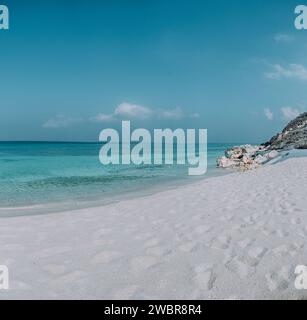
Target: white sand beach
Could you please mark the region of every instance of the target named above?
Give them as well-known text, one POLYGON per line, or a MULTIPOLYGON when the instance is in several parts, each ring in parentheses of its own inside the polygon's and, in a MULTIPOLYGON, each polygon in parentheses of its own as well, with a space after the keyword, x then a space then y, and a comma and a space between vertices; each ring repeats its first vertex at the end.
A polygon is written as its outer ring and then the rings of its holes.
POLYGON ((307 298, 307 291, 296 290, 294 286, 294 270, 297 265, 307 264, 307 216, 306 201, 307 179, 307 158, 293 158, 274 165, 269 165, 256 170, 212 178, 145 197, 126 200, 101 207, 53 214, 0 218, 0 264, 8 265, 10 273, 10 290, 0 292, 0 298, 33 299, 245 299, 298 299, 307 298))

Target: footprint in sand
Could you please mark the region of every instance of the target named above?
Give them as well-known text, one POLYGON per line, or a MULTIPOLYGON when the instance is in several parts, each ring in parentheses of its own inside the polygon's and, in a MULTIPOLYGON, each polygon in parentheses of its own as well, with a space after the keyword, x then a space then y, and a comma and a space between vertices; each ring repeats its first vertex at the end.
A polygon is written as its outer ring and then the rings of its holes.
POLYGON ((195 233, 201 234, 209 232, 212 228, 210 226, 204 225, 200 225, 194 228, 194 230, 195 233))
POLYGON ((67 252, 72 250, 72 248, 70 247, 60 246, 58 247, 52 247, 44 249, 41 250, 36 253, 36 257, 45 258, 57 255, 63 254, 67 252))
POLYGON ((221 222, 230 222, 234 219, 234 215, 230 214, 227 214, 223 216, 219 219, 221 222))
POLYGON ((150 255, 159 256, 164 256, 170 253, 171 251, 171 250, 165 247, 160 246, 157 246, 149 248, 146 250, 146 254, 150 255))
POLYGON ((110 246, 115 245, 113 244, 117 242, 113 239, 106 239, 100 238, 102 239, 97 239, 92 241, 92 243, 96 246, 103 247, 110 246))
POLYGON ((198 245, 197 243, 193 241, 190 241, 185 243, 181 245, 180 244, 178 248, 182 251, 187 252, 191 252, 196 250, 198 245))
POLYGON ((246 279, 250 274, 254 272, 254 268, 251 267, 244 262, 243 259, 236 256, 230 262, 226 264, 226 268, 237 275, 242 279, 246 279))
POLYGON ((238 245, 243 249, 245 249, 254 243, 255 239, 247 238, 245 239, 244 239, 238 242, 238 245))
POLYGON ((285 267, 284 267, 279 271, 273 271, 265 275, 265 276, 269 290, 272 291, 278 290, 278 291, 287 289, 292 281, 294 281, 291 277, 291 268, 285 267))
POLYGON ((93 239, 96 240, 101 238, 111 233, 112 231, 112 229, 108 228, 100 228, 100 229, 94 232, 92 236, 93 239))
POLYGON ((148 240, 147 240, 144 245, 145 248, 154 247, 152 246, 157 246, 160 242, 161 241, 157 238, 152 238, 148 240))
POLYGON ((295 244, 285 244, 281 245, 274 249, 273 248, 273 252, 275 255, 287 257, 285 256, 295 256, 304 246, 303 244, 299 244, 293 243, 295 244))
POLYGON ((213 271, 213 265, 208 264, 204 264, 196 267, 194 270, 196 274, 194 278, 194 280, 202 290, 211 290, 213 287, 214 283, 216 280, 216 276, 213 271))
POLYGON ((301 219, 299 218, 293 218, 290 220, 291 224, 296 225, 300 224, 301 223, 301 219))
POLYGON ((228 248, 231 241, 231 237, 230 236, 226 236, 222 235, 215 238, 213 239, 211 243, 211 247, 213 248, 222 249, 226 249, 228 248))
POLYGON ((301 228, 301 229, 298 233, 300 236, 304 238, 307 237, 307 227, 303 228, 301 228))
POLYGON ((134 226, 130 227, 126 227, 124 231, 123 231, 126 235, 135 234, 137 230, 138 229, 134 226))
POLYGON ((248 216, 250 217, 246 217, 243 219, 246 224, 251 225, 255 224, 256 220, 255 220, 254 216, 248 216))
POLYGON ((268 250, 267 248, 259 247, 253 247, 248 251, 248 255, 245 257, 248 264, 252 266, 254 266, 258 265, 260 261, 267 251, 268 250))
POLYGON ((284 215, 284 216, 289 214, 289 211, 286 209, 282 209, 279 211, 279 215, 284 215))
POLYGON ((201 220, 203 220, 205 217, 205 215, 201 214, 199 214, 194 216, 193 215, 192 220, 196 221, 201 220))
POLYGON ((18 244, 5 244, 1 246, 1 249, 4 250, 11 251, 15 251, 17 254, 17 251, 24 251, 25 249, 26 248, 22 245, 18 244))
POLYGON ((236 253, 232 250, 225 250, 224 255, 224 257, 222 261, 224 265, 226 265, 231 262, 234 257, 236 257, 236 253))
POLYGON ((28 284, 24 282, 15 280, 16 281, 10 281, 10 290, 29 290, 33 288, 28 284))
POLYGON ((43 269, 44 270, 50 273, 51 274, 56 275, 60 275, 64 273, 65 273, 66 269, 67 268, 63 265, 55 264, 51 264, 44 266, 43 269))
POLYGON ((139 287, 136 285, 131 285, 117 290, 113 295, 113 298, 116 300, 127 300, 132 299, 134 295, 137 291, 139 287))
POLYGON ((181 223, 177 223, 174 225, 174 229, 176 230, 180 229, 185 225, 181 223))
POLYGON ((116 259, 120 257, 121 255, 120 253, 116 251, 111 251, 108 250, 100 252, 93 257, 91 261, 92 264, 107 264, 116 259))
POLYGON ((155 266, 159 263, 159 259, 157 257, 149 256, 137 256, 139 257, 135 257, 130 260, 130 263, 132 270, 137 271, 139 271, 146 270, 155 266))
POLYGON ((62 285, 69 283, 76 283, 77 281, 81 281, 81 279, 87 275, 86 272, 78 270, 77 270, 70 272, 59 277, 52 283, 56 286, 59 284, 64 284, 62 285))
POLYGON ((265 236, 269 236, 275 234, 276 232, 277 231, 269 227, 265 226, 264 227, 260 227, 259 229, 265 236))
POLYGON ((149 232, 145 233, 137 234, 135 237, 136 240, 140 240, 145 241, 153 237, 153 233, 149 232))
POLYGON ((287 215, 293 212, 293 206, 292 208, 291 204, 287 203, 283 203, 285 204, 281 205, 279 211, 278 209, 278 214, 281 215, 287 215))
POLYGON ((281 229, 277 230, 276 229, 276 233, 278 237, 283 238, 287 237, 289 234, 289 232, 285 230, 281 229))

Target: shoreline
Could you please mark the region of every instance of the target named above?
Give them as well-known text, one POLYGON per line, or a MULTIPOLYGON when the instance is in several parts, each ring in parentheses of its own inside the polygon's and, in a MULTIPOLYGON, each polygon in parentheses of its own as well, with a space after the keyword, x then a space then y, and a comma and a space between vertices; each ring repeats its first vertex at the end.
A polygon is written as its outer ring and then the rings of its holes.
POLYGON ((206 180, 231 174, 235 174, 237 171, 230 168, 223 169, 221 168, 216 170, 215 174, 212 174, 207 176, 188 178, 182 178, 174 179, 168 183, 164 181, 150 186, 146 185, 141 191, 139 186, 136 190, 125 191, 122 194, 120 199, 117 194, 108 195, 97 200, 87 200, 79 199, 62 202, 55 204, 53 202, 33 204, 34 205, 26 205, 6 207, 0 207, 0 219, 13 217, 38 215, 43 214, 50 214, 87 209, 102 207, 112 204, 127 200, 142 198, 148 196, 154 195, 158 193, 173 190, 206 180), (7 214, 3 213, 6 211, 10 212, 7 214), (27 211, 25 212, 18 212, 20 211, 27 211))
MULTIPOLYGON (((36 215, 57 213, 87 209, 96 208, 131 199, 136 199, 162 192, 170 190, 175 190, 182 187, 210 179, 243 172, 240 168, 230 167, 218 167, 208 170, 209 174, 202 176, 174 178, 167 182, 165 181, 156 182, 152 185, 144 185, 143 190, 139 185, 135 190, 124 191, 119 199, 118 194, 112 194, 97 196, 93 197, 93 199, 71 199, 65 202, 61 201, 55 204, 54 202, 43 203, 39 203, 31 205, 27 205, 0 207, 0 218, 8 218, 18 216, 36 215), (10 212, 5 215, 4 211, 10 212), (25 211, 27 212, 20 212, 20 210, 25 211)), ((258 170, 269 165, 274 165, 277 163, 293 158, 307 157, 307 150, 282 150, 275 159, 273 159, 257 168, 251 169, 249 170, 258 170)))
POLYGON ((305 213, 305 191, 307 187, 307 158, 294 158, 256 170, 207 179, 174 189, 135 199, 129 199, 100 207, 64 212, 54 215, 19 216, 0 220, 0 263, 8 265, 11 273, 11 290, 0 294, 0 298, 30 299, 35 298, 42 299, 307 299, 306 292, 294 289, 295 266, 306 263, 307 249, 305 242, 307 234, 307 218, 305 213))
MULTIPOLYGON (((0 207, 9 209, 0 213, 14 212, 18 214, 22 213, 10 208, 24 207, 32 207, 36 213, 40 213, 33 206, 39 205, 52 206, 49 212, 55 209, 59 211, 74 208, 80 208, 88 206, 96 206, 120 199, 126 193, 125 198, 141 194, 145 190, 147 194, 153 191, 175 186, 179 184, 189 183, 194 181, 193 177, 188 177, 188 167, 175 162, 174 165, 146 165, 134 166, 117 165, 103 166, 99 161, 98 155, 100 147, 99 143, 89 144, 77 144, 43 143, 39 145, 35 144, 31 147, 21 143, 19 147, 13 144, 4 145, 0 145, 0 156, 2 181, 0 185, 0 207)), ((231 146, 227 144, 217 144, 208 143, 208 172, 199 178, 207 178, 213 175, 222 173, 216 167, 216 158, 224 152, 225 148, 231 146)), ((31 213, 31 208, 27 209, 23 213, 31 213)))

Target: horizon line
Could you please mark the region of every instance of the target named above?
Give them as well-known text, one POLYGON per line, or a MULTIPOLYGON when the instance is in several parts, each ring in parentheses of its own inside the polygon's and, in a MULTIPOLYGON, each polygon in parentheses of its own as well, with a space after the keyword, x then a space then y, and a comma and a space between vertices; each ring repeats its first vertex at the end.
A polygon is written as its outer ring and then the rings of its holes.
MULTIPOLYGON (((0 140, 0 143, 77 143, 82 143, 86 144, 86 143, 90 144, 95 143, 103 143, 100 141, 79 141, 59 140, 0 140)), ((247 142, 233 141, 227 141, 223 142, 208 142, 208 144, 247 144, 247 142)), ((257 142, 249 142, 249 144, 260 144, 257 142)), ((120 141, 119 141, 120 143, 122 142, 120 141)))

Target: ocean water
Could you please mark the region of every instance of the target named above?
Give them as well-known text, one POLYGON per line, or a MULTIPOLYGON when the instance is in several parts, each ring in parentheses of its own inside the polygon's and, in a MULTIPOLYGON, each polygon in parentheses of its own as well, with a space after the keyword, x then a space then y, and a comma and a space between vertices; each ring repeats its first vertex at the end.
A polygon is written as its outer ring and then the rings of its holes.
POLYGON ((99 151, 102 145, 98 143, 57 143, 35 142, 0 142, 0 215, 10 215, 19 211, 40 212, 46 211, 48 207, 53 209, 71 209, 93 205, 100 203, 119 200, 132 195, 140 195, 170 187, 183 183, 224 173, 224 170, 216 169, 216 158, 223 154, 224 150, 234 144, 208 144, 208 172, 202 177, 192 177, 188 175, 188 165, 115 165, 103 166, 99 160, 99 151))

